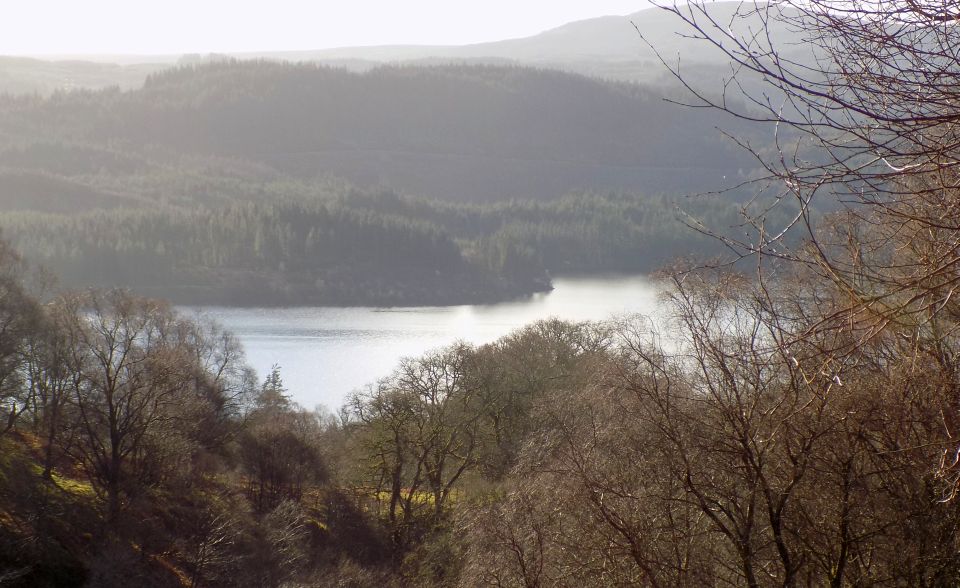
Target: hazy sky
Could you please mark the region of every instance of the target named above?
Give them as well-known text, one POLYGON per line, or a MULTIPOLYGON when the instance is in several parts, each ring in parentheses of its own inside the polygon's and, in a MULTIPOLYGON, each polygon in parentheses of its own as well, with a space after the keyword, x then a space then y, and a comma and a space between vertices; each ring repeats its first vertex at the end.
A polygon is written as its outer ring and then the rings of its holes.
POLYGON ((405 43, 420 44, 463 44, 530 35, 575 20, 610 14, 628 14, 648 7, 644 0, 495 0, 475 1, 427 0, 256 0, 3 0, 0 4, 0 55, 133 53, 148 54, 285 49, 313 49, 343 46, 405 43))

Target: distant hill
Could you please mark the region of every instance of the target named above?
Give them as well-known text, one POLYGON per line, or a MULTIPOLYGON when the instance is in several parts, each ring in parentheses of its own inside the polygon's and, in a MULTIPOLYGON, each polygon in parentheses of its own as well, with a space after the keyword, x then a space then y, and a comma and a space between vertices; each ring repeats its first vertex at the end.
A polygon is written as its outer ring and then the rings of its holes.
MULTIPOLYGON (((647 62, 652 64, 656 57, 641 35, 667 55, 680 57, 687 62, 726 63, 722 53, 677 33, 679 24, 676 17, 661 9, 651 8, 630 15, 620 16, 606 16, 574 22, 529 37, 460 46, 394 46, 350 47, 313 51, 252 53, 245 56, 275 58, 293 61, 360 60, 383 62, 403 62, 431 58, 476 59, 488 58, 512 60, 524 64, 549 64, 553 65, 595 62, 647 62)), ((737 8, 744 9, 740 2, 719 2, 710 5, 710 13, 719 20, 728 22, 737 8)), ((733 21, 736 28, 744 28, 754 24, 755 18, 733 21)))
MULTIPOLYGON (((237 59, 267 59, 292 62, 309 61, 363 72, 382 63, 515 64, 552 68, 608 79, 661 85, 672 83, 644 38, 670 60, 681 59, 686 69, 698 76, 718 77, 724 73, 727 60, 720 51, 679 33, 678 19, 660 9, 652 8, 625 16, 607 16, 573 22, 530 37, 460 46, 402 46, 350 47, 309 51, 267 51, 232 54, 237 59)), ((50 92, 57 89, 83 88, 96 89, 114 85, 126 88, 138 86, 149 74, 178 63, 193 63, 205 57, 196 55, 162 55, 154 56, 106 55, 102 56, 65 56, 52 61, 0 58, 0 92, 50 92)), ((759 17, 733 18, 734 13, 745 8, 740 2, 716 2, 708 5, 709 12, 717 21, 738 31, 761 30, 759 17)), ((769 30, 772 37, 791 60, 803 55, 806 45, 780 23, 771 23, 769 30)))
POLYGON ((552 198, 577 189, 609 189, 659 193, 687 192, 716 187, 720 177, 748 174, 753 162, 720 135, 714 112, 683 109, 667 103, 655 92, 633 85, 607 83, 555 71, 498 66, 379 67, 363 74, 327 67, 259 62, 227 62, 177 68, 151 76, 143 88, 126 92, 111 90, 60 95, 52 98, 26 97, 0 99, 0 159, 22 169, 73 176, 96 173, 101 183, 123 176, 143 176, 159 157, 225 157, 259 166, 253 174, 275 173, 305 180, 333 174, 361 185, 386 185, 404 192, 442 200, 478 202, 509 199, 552 198), (67 161, 77 169, 62 169, 67 161))
POLYGON ((28 94, 37 93, 47 95, 57 91, 68 91, 80 89, 97 89, 115 86, 126 89, 140 87, 148 75, 171 66, 169 61, 155 61, 122 65, 109 62, 97 62, 86 59, 45 60, 20 57, 12 57, 0 56, 0 94, 28 94))

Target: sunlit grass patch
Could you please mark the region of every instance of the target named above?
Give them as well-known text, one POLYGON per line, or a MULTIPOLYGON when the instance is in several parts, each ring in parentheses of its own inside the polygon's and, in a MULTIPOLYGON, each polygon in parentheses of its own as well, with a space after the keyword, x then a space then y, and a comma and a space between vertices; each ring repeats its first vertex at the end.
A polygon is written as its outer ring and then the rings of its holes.
POLYGON ((53 472, 51 476, 54 483, 61 489, 71 494, 87 498, 93 498, 96 494, 92 485, 88 482, 73 478, 65 477, 53 472))
MULTIPOLYGON (((435 497, 433 493, 422 491, 417 491, 410 497, 411 503, 419 505, 434 505, 435 501, 435 497)), ((373 492, 373 499, 380 502, 389 502, 392 493, 386 491, 373 492)), ((462 492, 455 489, 446 497, 446 503, 450 504, 455 503, 462 497, 462 492)), ((409 494, 408 490, 404 490, 401 494, 401 500, 406 500, 409 494)))
MULTIPOLYGON (((58 489, 78 497, 87 498, 91 498, 95 497, 95 491, 92 485, 86 481, 71 477, 65 476, 55 471, 51 471, 51 480, 58 489)), ((43 468, 40 464, 32 463, 29 467, 31 472, 38 477, 43 476, 43 468)))

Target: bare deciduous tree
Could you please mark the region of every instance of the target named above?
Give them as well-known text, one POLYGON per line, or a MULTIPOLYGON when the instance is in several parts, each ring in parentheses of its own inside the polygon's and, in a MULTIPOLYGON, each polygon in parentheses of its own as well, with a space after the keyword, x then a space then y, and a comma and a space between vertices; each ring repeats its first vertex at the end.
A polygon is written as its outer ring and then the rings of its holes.
MULTIPOLYGON (((788 0, 772 3, 741 3, 725 11, 706 1, 656 3, 676 16, 685 33, 707 50, 720 52, 730 63, 729 75, 722 88, 703 88, 685 76, 681 66, 665 55, 662 60, 688 91, 689 106, 724 110, 734 117, 771 124, 773 148, 760 148, 742 138, 734 138, 754 153, 767 173, 762 182, 778 194, 773 207, 792 201, 799 211, 786 226, 772 226, 769 206, 745 206, 745 223, 754 230, 747 239, 722 238, 739 259, 755 257, 761 279, 771 280, 790 264, 793 275, 817 284, 820 291, 806 291, 826 304, 768 305, 768 311, 782 313, 777 324, 781 344, 811 341, 803 368, 811 373, 832 372, 835 365, 873 345, 889 346, 890 335, 904 340, 899 350, 928 365, 944 396, 955 403, 940 420, 947 437, 957 437, 960 382, 956 368, 960 329, 960 304, 956 295, 960 282, 960 133, 960 72, 955 65, 960 42, 960 14, 952 4, 933 0, 788 0), (819 220, 812 210, 817 204, 842 210, 819 220), (796 246, 783 238, 793 232, 805 236, 796 246)), ((944 452, 942 474, 955 479, 956 453, 953 448, 944 452)))
POLYGON ((935 358, 908 353, 901 334, 888 330, 825 366, 815 361, 850 333, 825 329, 798 342, 783 340, 785 320, 803 321, 802 307, 815 322, 821 319, 818 309, 837 290, 802 277, 784 276, 776 288, 730 272, 682 273, 670 295, 673 343, 667 353, 647 330, 626 324, 605 363, 596 364, 593 379, 537 408, 543 426, 528 439, 504 494, 467 517, 468 556, 463 585, 525 586, 594 584, 668 586, 933 585, 957 580, 960 506, 944 497, 931 465, 943 447, 952 443, 939 416, 955 402, 937 371, 935 358))
POLYGON ((404 549, 411 535, 426 528, 422 523, 437 524, 442 522, 450 499, 462 477, 477 465, 482 439, 481 428, 486 402, 470 373, 476 350, 464 344, 456 344, 448 348, 426 354, 420 358, 405 360, 392 376, 367 391, 352 398, 351 405, 364 429, 362 433, 374 478, 373 487, 378 500, 381 492, 388 493, 387 516, 397 548, 404 549))
POLYGON ((152 463, 161 458, 153 441, 163 441, 164 433, 174 429, 172 417, 180 396, 189 388, 189 356, 176 339, 169 336, 175 317, 165 304, 137 298, 120 290, 106 293, 91 293, 66 302, 71 320, 64 326, 70 349, 69 368, 77 375, 71 401, 75 408, 77 434, 70 448, 81 462, 95 487, 105 495, 111 520, 115 520, 121 509, 124 495, 135 490, 138 478, 152 476, 152 463))
POLYGON ((21 371, 24 357, 24 346, 28 337, 33 336, 39 327, 40 312, 37 304, 25 291, 22 280, 25 267, 19 255, 4 241, 0 241, 0 435, 10 431, 25 408, 26 401, 21 371))

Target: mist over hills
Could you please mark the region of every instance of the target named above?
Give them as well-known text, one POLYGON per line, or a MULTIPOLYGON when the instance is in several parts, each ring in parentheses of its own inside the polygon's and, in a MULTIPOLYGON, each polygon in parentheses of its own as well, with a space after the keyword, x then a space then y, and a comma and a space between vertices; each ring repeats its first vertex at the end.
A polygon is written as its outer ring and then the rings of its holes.
POLYGON ((47 95, 57 91, 69 91, 79 89, 96 89, 116 86, 127 89, 141 86, 147 76, 170 66, 169 62, 161 61, 143 63, 138 60, 134 63, 124 64, 94 61, 87 57, 54 60, 23 57, 0 56, 0 94, 29 94, 38 93, 47 95))
MULTIPOLYGON (((681 59, 686 70, 697 76, 717 79, 728 73, 726 57, 717 49, 678 33, 677 19, 659 8, 651 8, 623 16, 605 16, 573 22, 529 37, 458 46, 394 45, 298 51, 269 50, 221 55, 86 55, 36 59, 0 57, 0 93, 49 93, 55 90, 81 88, 96 89, 116 85, 125 88, 137 87, 149 75, 173 65, 232 57, 240 59, 265 59, 294 62, 306 61, 363 71, 384 63, 428 64, 516 64, 552 68, 606 79, 639 82, 661 86, 674 83, 649 45, 654 45, 667 61, 681 59)), ((709 6, 710 14, 720 23, 736 31, 761 30, 759 16, 734 16, 743 5, 737 2, 717 2, 709 6)), ((801 59, 806 48, 794 31, 773 22, 769 32, 787 58, 801 59)))

